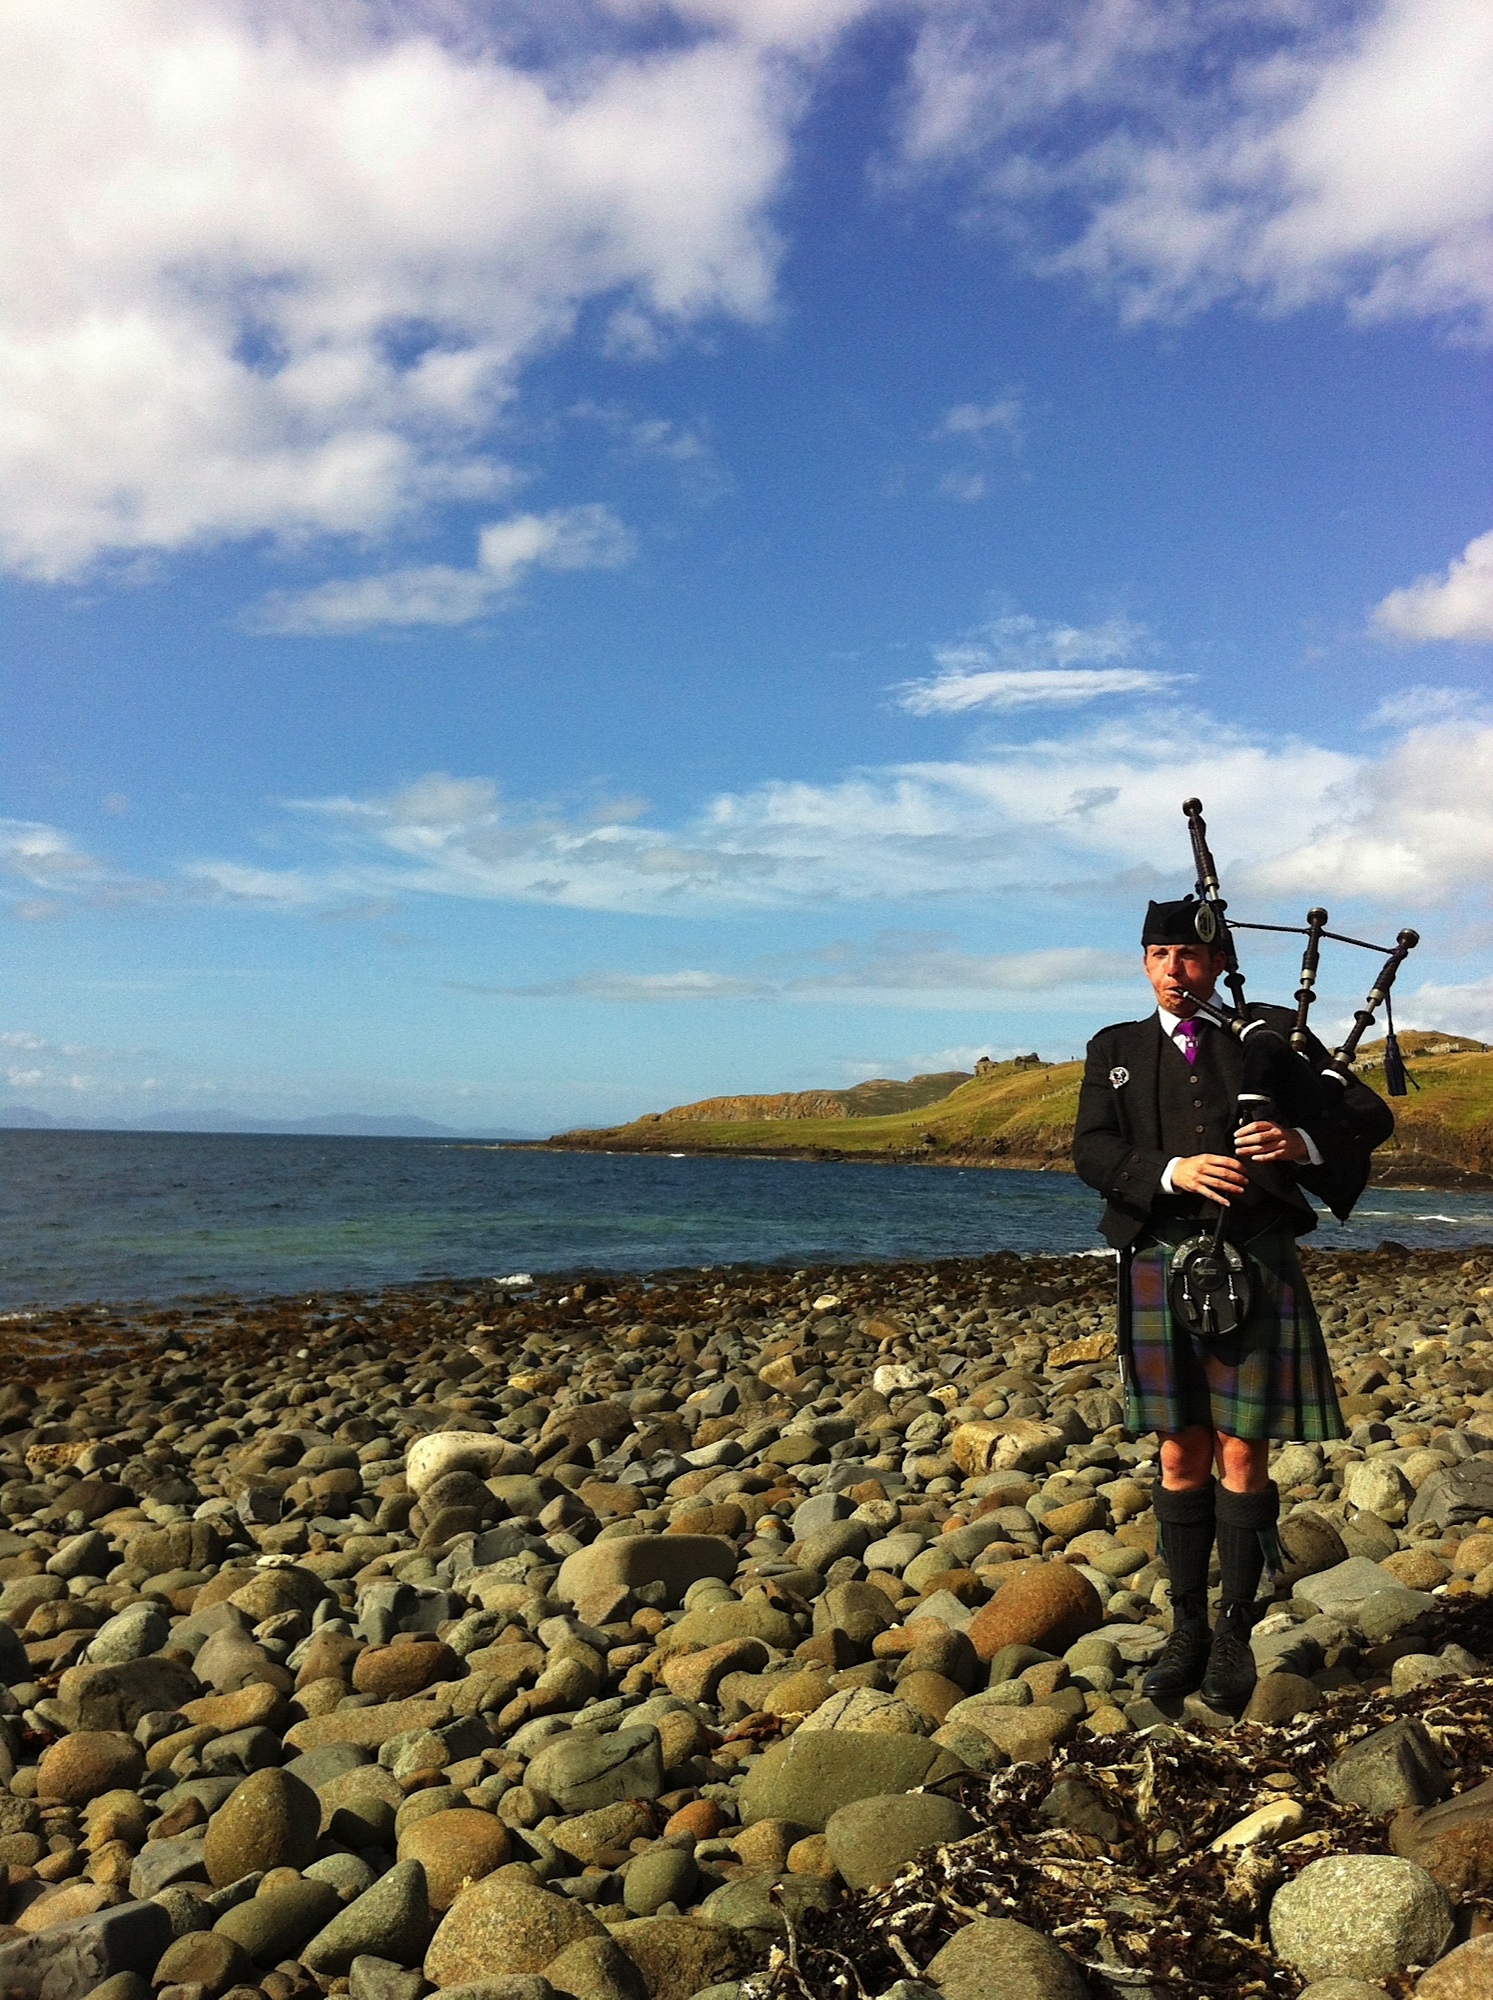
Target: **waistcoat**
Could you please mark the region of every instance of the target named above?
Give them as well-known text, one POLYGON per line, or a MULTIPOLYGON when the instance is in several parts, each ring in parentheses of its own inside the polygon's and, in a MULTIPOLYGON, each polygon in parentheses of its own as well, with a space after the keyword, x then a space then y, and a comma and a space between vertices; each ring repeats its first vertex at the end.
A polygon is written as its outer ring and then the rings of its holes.
MULTIPOLYGON (((1223 1057, 1224 1031, 1205 1026, 1201 1031, 1195 1066, 1189 1066, 1179 1047, 1167 1036, 1158 1062, 1157 1093, 1162 1148, 1169 1158, 1204 1153, 1233 1155, 1237 1109, 1236 1084, 1225 1069, 1223 1057)), ((1284 1205, 1253 1182, 1245 1194, 1232 1201, 1225 1232, 1232 1237, 1243 1220, 1240 1210, 1249 1210, 1248 1232, 1258 1228, 1273 1209, 1285 1213, 1284 1205)), ((1217 1206, 1195 1194, 1160 1195, 1154 1211, 1158 1219, 1217 1219, 1217 1206)))

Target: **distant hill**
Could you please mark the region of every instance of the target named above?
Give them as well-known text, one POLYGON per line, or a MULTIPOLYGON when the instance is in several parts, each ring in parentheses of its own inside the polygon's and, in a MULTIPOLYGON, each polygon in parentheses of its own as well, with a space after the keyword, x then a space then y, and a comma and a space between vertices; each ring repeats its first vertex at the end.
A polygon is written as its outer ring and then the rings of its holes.
POLYGON ((195 1112, 157 1113, 144 1120, 58 1119, 34 1106, 0 1106, 0 1129, 80 1130, 241 1135, 393 1137, 478 1141, 533 1141, 535 1134, 503 1129, 469 1131, 450 1128, 416 1116, 370 1116, 355 1114, 335 1114, 295 1121, 260 1120, 195 1112))
POLYGON ((641 1117, 636 1125, 669 1125, 681 1123, 732 1124, 875 1117, 915 1110, 946 1098, 955 1087, 970 1080, 970 1072, 954 1071, 916 1076, 905 1082, 879 1078, 842 1090, 813 1090, 804 1092, 710 1098, 641 1117))
MULTIPOLYGON (((844 1159, 870 1159, 1066 1170, 1082 1066, 1078 1061, 1051 1064, 1025 1057, 981 1066, 973 1076, 960 1072, 856 1086, 854 1090, 706 1099, 610 1128, 559 1133, 548 1144, 566 1150, 717 1153, 844 1159)), ((1376 1180, 1387 1185, 1493 1186, 1493 1053, 1484 1044, 1438 1031, 1407 1031, 1399 1037, 1418 1088, 1394 1105, 1398 1127, 1393 1141, 1376 1155, 1376 1180)), ((1375 1087, 1382 1089, 1381 1042, 1365 1046, 1356 1069, 1375 1087)))

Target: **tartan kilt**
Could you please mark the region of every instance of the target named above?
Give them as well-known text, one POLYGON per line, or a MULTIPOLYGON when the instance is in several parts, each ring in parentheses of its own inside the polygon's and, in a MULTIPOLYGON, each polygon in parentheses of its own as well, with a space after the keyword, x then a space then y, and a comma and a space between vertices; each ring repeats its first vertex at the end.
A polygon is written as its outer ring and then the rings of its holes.
POLYGON ((1149 1236, 1121 1256, 1119 1275, 1118 1346, 1127 1428, 1133 1434, 1172 1433, 1197 1425, 1244 1439, 1319 1442, 1347 1437, 1321 1328, 1289 1230, 1272 1228, 1244 1247, 1256 1293, 1247 1324, 1225 1339, 1202 1341, 1174 1321, 1167 1296, 1173 1245, 1149 1236))

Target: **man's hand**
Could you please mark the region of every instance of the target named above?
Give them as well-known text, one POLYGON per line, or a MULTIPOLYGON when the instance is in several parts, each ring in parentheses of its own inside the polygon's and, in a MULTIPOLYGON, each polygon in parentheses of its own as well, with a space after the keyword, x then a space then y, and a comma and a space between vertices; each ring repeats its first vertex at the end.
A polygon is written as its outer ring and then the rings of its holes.
POLYGON ((1175 1191, 1199 1194, 1223 1207, 1230 1205, 1229 1196, 1242 1194, 1248 1186, 1248 1175, 1238 1159, 1231 1156, 1202 1154, 1179 1159, 1172 1168, 1171 1183, 1175 1191))
POLYGON ((1307 1147, 1301 1135, 1296 1129, 1283 1127, 1269 1121, 1256 1121, 1243 1127, 1236 1133, 1235 1142, 1239 1155, 1258 1163, 1303 1162, 1309 1158, 1307 1147))

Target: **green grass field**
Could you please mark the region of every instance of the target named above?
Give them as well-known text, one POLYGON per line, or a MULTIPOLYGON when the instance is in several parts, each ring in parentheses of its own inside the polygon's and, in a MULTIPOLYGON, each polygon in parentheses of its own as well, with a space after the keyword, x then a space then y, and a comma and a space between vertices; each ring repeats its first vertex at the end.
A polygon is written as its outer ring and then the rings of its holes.
MULTIPOLYGON (((859 1158, 1066 1169, 1081 1070, 1077 1061, 1035 1067, 1008 1061, 946 1089, 948 1078, 918 1078, 907 1084, 877 1083, 849 1092, 808 1092, 769 1098, 713 1099, 650 1115, 622 1126, 560 1134, 549 1143, 567 1148, 660 1152, 722 1152, 802 1157, 859 1158), (844 1099, 855 1099, 855 1114, 845 1115, 844 1099)), ((1400 1038, 1417 1088, 1396 1104, 1397 1134, 1376 1156, 1377 1180, 1455 1185, 1493 1179, 1493 1050, 1438 1032, 1406 1031, 1400 1038)), ((1379 1044, 1365 1049, 1364 1079, 1382 1091, 1379 1044)))

